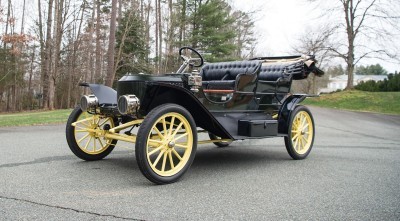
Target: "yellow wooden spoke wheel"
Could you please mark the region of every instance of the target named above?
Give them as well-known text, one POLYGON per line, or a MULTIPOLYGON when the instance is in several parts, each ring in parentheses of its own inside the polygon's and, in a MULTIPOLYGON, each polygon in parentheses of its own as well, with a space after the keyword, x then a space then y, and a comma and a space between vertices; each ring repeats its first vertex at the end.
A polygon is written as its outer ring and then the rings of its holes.
POLYGON ((105 139, 104 134, 111 128, 115 127, 115 123, 113 119, 114 118, 97 115, 90 114, 83 111, 78 107, 73 110, 70 116, 67 123, 66 131, 67 141, 71 150, 74 154, 82 159, 87 160, 98 160, 102 159, 110 153, 113 149, 117 141, 115 140, 105 139))
POLYGON ((288 131, 288 135, 285 139, 285 144, 288 152, 290 156, 294 159, 303 159, 307 157, 310 152, 312 148, 315 134, 314 121, 310 111, 306 107, 302 106, 297 106, 292 112, 291 114, 288 131))
POLYGON ((135 151, 138 164, 141 171, 149 180, 157 184, 163 184, 175 182, 188 170, 193 161, 197 145, 197 133, 194 121, 189 112, 181 106, 173 104, 165 104, 154 109, 147 115, 139 129, 137 139, 136 147, 135 151))

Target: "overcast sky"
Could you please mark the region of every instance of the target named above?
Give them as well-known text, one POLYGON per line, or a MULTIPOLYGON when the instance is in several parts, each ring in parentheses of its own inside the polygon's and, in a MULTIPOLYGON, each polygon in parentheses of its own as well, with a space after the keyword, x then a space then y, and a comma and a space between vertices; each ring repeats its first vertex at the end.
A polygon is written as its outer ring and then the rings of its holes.
MULTIPOLYGON (((245 11, 256 11, 255 17, 256 19, 256 29, 258 33, 257 37, 259 44, 257 52, 263 55, 285 55, 290 54, 293 46, 298 42, 298 38, 314 25, 324 21, 320 21, 319 16, 322 12, 319 9, 312 6, 304 0, 230 0, 236 8, 245 11)), ((392 61, 390 62, 383 62, 382 60, 372 59, 367 60, 362 60, 359 64, 366 65, 380 63, 388 72, 400 71, 400 63, 392 61)), ((400 45, 400 41, 397 41, 398 45, 400 45)))
MULTIPOLYGON (((256 36, 258 41, 258 45, 257 49, 258 55, 269 56, 275 56, 292 54, 292 49, 298 42, 298 38, 313 26, 321 22, 318 16, 321 15, 321 10, 312 6, 305 0, 227 0, 233 4, 235 8, 245 11, 255 11, 254 15, 256 30, 256 36)), ((364 60, 359 64, 366 65, 380 63, 384 68, 390 72, 394 72, 396 70, 400 71, 400 63, 390 62, 384 62, 381 60, 372 59, 368 60, 364 60)), ((31 12, 37 10, 36 5, 37 0, 28 0, 27 3, 29 9, 26 22, 32 21, 36 18, 34 13, 31 12)), ((22 8, 22 0, 12 0, 13 4, 18 8, 22 8)), ((330 4, 330 0, 325 2, 326 4, 330 4)), ((400 40, 398 40, 398 46, 400 46, 400 40)))

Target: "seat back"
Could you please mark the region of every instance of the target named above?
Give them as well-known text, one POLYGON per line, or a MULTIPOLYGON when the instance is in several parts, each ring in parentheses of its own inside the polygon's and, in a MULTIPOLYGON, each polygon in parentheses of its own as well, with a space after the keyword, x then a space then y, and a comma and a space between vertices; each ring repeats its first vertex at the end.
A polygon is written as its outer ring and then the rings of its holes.
POLYGON ((300 61, 296 62, 292 62, 292 63, 285 62, 263 63, 261 69, 260 68, 259 80, 268 81, 276 81, 280 78, 286 76, 290 75, 289 74, 293 75, 294 80, 295 79, 302 79, 304 74, 304 62, 300 61))
POLYGON ((203 66, 200 72, 203 81, 229 80, 235 80, 239 74, 251 74, 256 72, 261 62, 253 59, 252 61, 241 61, 225 62, 213 63, 209 63, 203 66))

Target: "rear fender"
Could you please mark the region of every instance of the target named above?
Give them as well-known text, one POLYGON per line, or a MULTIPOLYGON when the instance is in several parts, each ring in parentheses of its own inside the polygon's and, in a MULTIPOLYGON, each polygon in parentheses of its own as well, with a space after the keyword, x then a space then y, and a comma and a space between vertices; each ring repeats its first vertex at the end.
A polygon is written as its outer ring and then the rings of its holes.
POLYGON ((141 105, 140 114, 145 116, 153 109, 158 106, 163 104, 170 103, 178 104, 188 110, 191 114, 195 121, 197 126, 202 128, 222 138, 229 139, 234 139, 204 106, 191 92, 181 87, 170 84, 160 83, 151 83, 147 85, 146 93, 141 101, 141 105))
POLYGON ((117 105, 117 92, 113 88, 100 84, 94 84, 84 83, 80 83, 79 86, 89 87, 92 92, 97 98, 99 102, 100 105, 108 105, 106 106, 113 105, 117 105))
POLYGON ((290 122, 290 117, 292 112, 298 104, 304 100, 308 95, 300 94, 294 94, 286 98, 279 111, 278 118, 278 133, 280 134, 287 135, 290 122))

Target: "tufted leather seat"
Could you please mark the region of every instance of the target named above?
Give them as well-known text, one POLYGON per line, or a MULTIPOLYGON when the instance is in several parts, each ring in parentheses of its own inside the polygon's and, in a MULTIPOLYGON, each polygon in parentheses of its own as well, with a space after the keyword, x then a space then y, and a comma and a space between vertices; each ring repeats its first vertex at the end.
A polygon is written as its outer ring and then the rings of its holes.
POLYGON ((241 61, 227 62, 211 63, 204 65, 200 72, 203 82, 203 87, 211 89, 233 89, 235 86, 236 77, 240 74, 255 74, 261 64, 260 61, 252 60, 254 61, 241 61))
POLYGON ((302 79, 306 77, 306 74, 304 70, 304 62, 300 61, 296 62, 290 63, 285 62, 263 63, 261 69, 260 68, 259 80, 270 81, 275 81, 279 79, 281 77, 288 76, 290 73, 293 77, 293 79, 302 79))
POLYGON ((254 61, 241 61, 227 62, 211 63, 207 64, 201 69, 200 73, 201 77, 202 75, 203 81, 226 80, 235 80, 237 75, 246 73, 250 74, 255 72, 260 64, 260 61, 252 60, 254 61))

